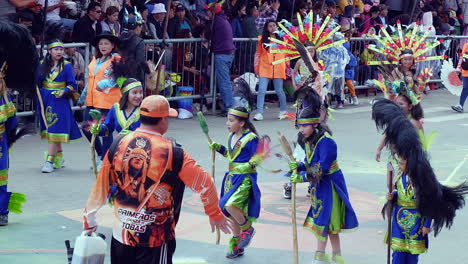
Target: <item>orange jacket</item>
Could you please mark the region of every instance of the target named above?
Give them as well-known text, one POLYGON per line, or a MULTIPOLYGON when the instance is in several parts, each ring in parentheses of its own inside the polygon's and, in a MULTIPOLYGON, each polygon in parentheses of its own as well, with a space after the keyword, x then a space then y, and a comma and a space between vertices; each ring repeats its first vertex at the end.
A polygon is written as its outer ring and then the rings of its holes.
POLYGON ((258 38, 258 43, 254 62, 255 72, 261 77, 265 77, 271 79, 279 78, 286 79, 286 75, 287 63, 283 62, 275 65, 271 64, 275 61, 286 58, 284 53, 270 53, 269 50, 265 49, 264 44, 262 41, 262 37, 261 34, 258 38))
POLYGON ((461 71, 462 73, 462 77, 468 77, 468 70, 463 70, 461 67, 461 63, 463 59, 463 55, 468 51, 468 43, 465 43, 463 46, 462 53, 460 55, 458 67, 461 71))
POLYGON ((219 200, 215 185, 210 175, 201 167, 184 150, 181 168, 178 175, 170 174, 173 169, 173 143, 155 131, 138 128, 137 130, 123 137, 116 148, 112 157, 108 157, 109 151, 103 160, 101 169, 87 202, 84 214, 84 225, 86 229, 97 226, 96 214, 99 209, 106 204, 109 197, 113 197, 114 214, 113 237, 127 246, 154 247, 159 247, 166 241, 174 239, 175 235, 174 207, 173 192, 177 192, 178 180, 182 181, 187 187, 200 194, 205 213, 212 220, 217 220, 225 218, 218 204, 219 200))
POLYGON ((110 88, 108 93, 103 92, 98 89, 97 85, 101 80, 113 78, 112 73, 112 62, 115 60, 119 60, 122 58, 118 55, 113 55, 111 59, 107 60, 97 72, 95 75, 95 69, 97 61, 94 56, 92 60, 88 67, 89 76, 88 79, 88 86, 86 98, 86 106, 91 106, 95 108, 106 109, 110 109, 115 103, 119 102, 121 96, 121 92, 118 87, 110 88))

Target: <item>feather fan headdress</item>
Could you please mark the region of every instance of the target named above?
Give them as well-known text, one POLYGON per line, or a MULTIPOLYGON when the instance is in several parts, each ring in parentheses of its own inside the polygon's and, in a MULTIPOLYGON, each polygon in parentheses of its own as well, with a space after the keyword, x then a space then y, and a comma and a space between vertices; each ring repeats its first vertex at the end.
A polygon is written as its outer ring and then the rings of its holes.
MULTIPOLYGON (((317 52, 339 45, 347 41, 344 40, 333 42, 332 38, 335 33, 339 31, 340 25, 333 28, 328 27, 331 18, 328 15, 321 23, 317 21, 314 22, 314 16, 313 12, 310 12, 303 21, 299 14, 297 15, 298 23, 298 27, 294 26, 286 20, 283 20, 277 24, 282 29, 277 34, 282 40, 274 38, 270 38, 271 43, 266 45, 270 47, 270 53, 283 53, 288 54, 286 58, 273 62, 273 65, 292 60, 302 57, 307 66, 310 67, 312 62, 307 62, 308 53, 305 49, 304 45, 307 43, 312 43, 316 49, 317 52)), ((317 70, 316 65, 313 69, 317 70)))
POLYGON ((428 29, 424 34, 420 24, 416 23, 404 29, 399 21, 397 21, 397 25, 394 29, 392 35, 390 35, 383 25, 380 31, 380 37, 374 33, 370 36, 374 38, 381 44, 380 48, 373 44, 367 46, 369 49, 386 56, 387 60, 375 61, 371 61, 367 62, 367 65, 393 64, 398 64, 403 57, 409 56, 413 57, 415 62, 438 60, 443 60, 445 56, 423 56, 424 53, 437 47, 442 42, 437 40, 426 40, 430 32, 428 29))

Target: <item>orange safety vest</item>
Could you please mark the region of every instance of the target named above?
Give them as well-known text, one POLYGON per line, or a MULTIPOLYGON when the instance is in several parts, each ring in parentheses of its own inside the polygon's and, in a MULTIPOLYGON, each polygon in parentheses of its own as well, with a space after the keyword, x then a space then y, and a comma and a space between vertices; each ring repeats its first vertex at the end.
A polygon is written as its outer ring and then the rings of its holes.
POLYGON ((261 34, 258 38, 257 52, 256 56, 258 57, 258 63, 255 67, 260 77, 265 77, 271 79, 279 78, 286 79, 286 63, 284 62, 275 65, 271 64, 275 61, 280 60, 285 58, 285 53, 272 53, 264 47, 264 43, 262 42, 262 38, 261 34))
POLYGON ((116 103, 120 101, 121 95, 121 90, 117 87, 109 89, 109 93, 105 93, 99 90, 97 86, 98 82, 105 79, 113 78, 113 76, 108 76, 109 72, 107 69, 111 69, 113 60, 119 60, 122 58, 118 55, 113 55, 111 59, 107 60, 97 72, 95 75, 95 69, 97 62, 96 58, 94 56, 88 67, 88 86, 86 98, 86 106, 90 106, 96 108, 105 109, 109 109, 116 103))
MULTIPOLYGON (((460 62, 460 64, 463 59, 463 55, 468 51, 468 43, 465 43, 463 46, 462 53, 460 55, 460 59, 459 57, 460 62)), ((462 73, 462 77, 468 77, 468 70, 464 70, 460 68, 462 73)))

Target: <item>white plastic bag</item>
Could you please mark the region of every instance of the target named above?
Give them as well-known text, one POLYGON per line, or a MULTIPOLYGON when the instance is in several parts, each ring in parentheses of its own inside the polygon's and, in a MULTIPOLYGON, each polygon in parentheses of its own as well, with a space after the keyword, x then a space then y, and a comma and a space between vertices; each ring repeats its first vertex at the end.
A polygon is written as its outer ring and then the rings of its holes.
POLYGON ((81 235, 76 238, 74 249, 73 253, 72 264, 103 264, 104 262, 107 246, 105 240, 93 233, 89 236, 87 235, 85 230, 81 235))

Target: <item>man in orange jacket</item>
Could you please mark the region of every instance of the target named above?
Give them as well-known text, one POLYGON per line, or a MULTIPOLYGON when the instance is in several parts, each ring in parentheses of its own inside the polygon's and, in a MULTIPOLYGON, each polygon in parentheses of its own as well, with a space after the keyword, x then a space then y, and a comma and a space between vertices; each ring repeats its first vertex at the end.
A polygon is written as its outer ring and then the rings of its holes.
POLYGON ((108 201, 114 205, 114 218, 113 235, 111 247, 111 263, 171 263, 176 244, 175 239, 175 227, 178 220, 185 185, 189 186, 192 190, 201 194, 201 199, 213 230, 217 227, 226 233, 230 233, 230 227, 219 207, 217 191, 210 175, 198 165, 190 156, 174 143, 163 136, 169 125, 169 117, 177 117, 177 111, 169 107, 169 103, 163 96, 153 95, 144 99, 140 107, 141 127, 135 131, 115 140, 104 160, 97 180, 92 190, 84 212, 84 229, 91 233, 97 229, 96 213, 108 201))

